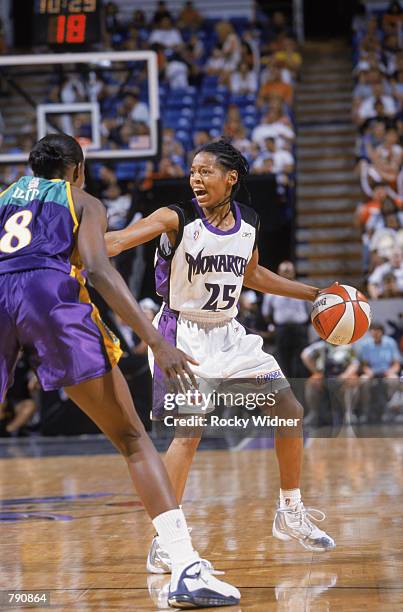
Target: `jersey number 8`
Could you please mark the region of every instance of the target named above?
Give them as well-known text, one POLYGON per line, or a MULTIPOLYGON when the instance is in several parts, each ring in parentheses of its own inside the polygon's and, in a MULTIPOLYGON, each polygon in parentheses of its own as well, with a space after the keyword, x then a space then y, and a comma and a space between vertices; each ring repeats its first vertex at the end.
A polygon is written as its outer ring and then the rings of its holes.
POLYGON ((0 240, 0 252, 7 253, 13 253, 29 245, 32 239, 32 234, 27 228, 32 219, 32 212, 28 210, 25 210, 12 215, 7 221, 4 226, 6 233, 0 240))

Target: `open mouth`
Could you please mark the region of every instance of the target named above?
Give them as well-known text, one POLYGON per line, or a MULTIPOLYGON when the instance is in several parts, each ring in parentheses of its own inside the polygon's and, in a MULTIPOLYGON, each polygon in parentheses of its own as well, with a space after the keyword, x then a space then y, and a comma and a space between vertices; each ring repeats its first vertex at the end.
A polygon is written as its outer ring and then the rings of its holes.
POLYGON ((202 197, 206 195, 207 195, 207 191, 201 188, 196 188, 193 190, 197 198, 202 197))

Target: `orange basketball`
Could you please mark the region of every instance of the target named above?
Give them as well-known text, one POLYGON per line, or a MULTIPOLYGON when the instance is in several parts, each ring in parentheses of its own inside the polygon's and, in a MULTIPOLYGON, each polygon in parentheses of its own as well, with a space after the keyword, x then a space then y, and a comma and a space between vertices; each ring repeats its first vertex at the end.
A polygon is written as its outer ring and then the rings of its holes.
POLYGON ((314 302, 311 317, 312 324, 320 337, 332 344, 339 345, 350 344, 358 340, 365 334, 369 327, 371 320, 371 315, 370 306, 366 297, 354 287, 335 283, 321 293, 314 302))

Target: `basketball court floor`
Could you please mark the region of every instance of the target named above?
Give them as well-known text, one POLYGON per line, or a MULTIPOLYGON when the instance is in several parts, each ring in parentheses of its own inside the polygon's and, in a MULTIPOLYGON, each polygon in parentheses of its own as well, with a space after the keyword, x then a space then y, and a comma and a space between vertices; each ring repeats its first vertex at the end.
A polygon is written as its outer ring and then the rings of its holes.
MULTIPOLYGON (((198 551, 212 561, 217 569, 225 570, 225 577, 242 589, 241 605, 227 608, 230 612, 307 611, 392 611, 403 610, 403 447, 401 440, 388 438, 366 439, 340 437, 336 439, 310 439, 305 452, 303 488, 305 505, 320 508, 327 513, 325 528, 336 540, 337 548, 332 552, 322 554, 306 551, 297 543, 283 543, 271 537, 271 522, 279 486, 274 451, 268 448, 241 450, 202 450, 197 454, 184 505, 198 551)), ((163 601, 158 602, 158 591, 168 578, 164 576, 148 576, 145 570, 145 560, 153 529, 137 497, 132 491, 124 462, 102 439, 94 438, 77 444, 51 441, 46 445, 30 441, 3 445, 0 476, 1 506, 0 510, 1 552, 0 590, 49 591, 51 610, 121 610, 136 612, 168 609, 163 601), (72 452, 82 453, 83 447, 88 454, 66 455, 72 452)), ((14 609, 5 605, 3 592, 3 609, 14 609)))

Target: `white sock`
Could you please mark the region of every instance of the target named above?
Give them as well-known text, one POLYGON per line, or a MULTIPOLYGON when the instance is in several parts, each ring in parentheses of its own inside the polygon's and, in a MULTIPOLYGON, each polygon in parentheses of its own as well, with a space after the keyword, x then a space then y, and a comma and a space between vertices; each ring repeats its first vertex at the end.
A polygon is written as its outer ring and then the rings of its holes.
POLYGON ((199 560, 199 555, 193 548, 191 539, 184 514, 181 509, 174 509, 161 514, 154 518, 152 522, 158 534, 160 546, 169 554, 174 569, 188 565, 191 563, 199 560))
MULTIPOLYGON (((158 531, 155 535, 156 538, 160 547, 162 547, 158 533, 158 531)), ((179 509, 182 510, 183 508, 181 504, 179 504, 179 509)), ((191 533, 192 528, 188 528, 189 533, 191 533)))
POLYGON ((284 490, 280 488, 280 509, 290 509, 295 507, 301 500, 301 493, 299 487, 298 489, 284 490))

